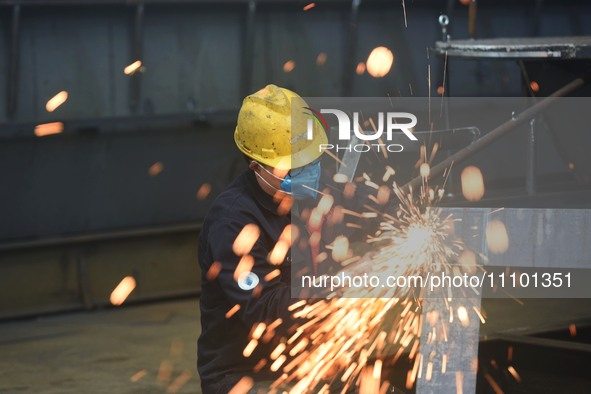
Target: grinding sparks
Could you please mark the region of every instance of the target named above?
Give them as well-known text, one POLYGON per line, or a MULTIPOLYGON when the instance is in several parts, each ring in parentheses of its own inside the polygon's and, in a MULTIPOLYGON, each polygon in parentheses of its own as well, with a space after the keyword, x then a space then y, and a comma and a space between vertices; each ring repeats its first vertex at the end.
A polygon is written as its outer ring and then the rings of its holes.
POLYGON ((577 329, 575 324, 573 323, 572 322, 569 326, 569 332, 571 336, 571 337, 575 337, 577 334, 577 329))
POLYGON ((205 200, 209 195, 211 191, 211 185, 208 183, 203 183, 199 188, 196 194, 197 199, 200 200, 205 200))
POLYGON ((212 280, 216 279, 219 274, 221 271, 222 267, 221 263, 216 261, 212 263, 206 274, 206 278, 211 281, 212 280))
POLYGON ((366 63, 366 67, 368 72, 372 77, 377 78, 381 78, 388 74, 391 68, 394 61, 394 56, 390 50, 385 47, 381 46, 373 49, 368 58, 366 63))
POLYGON ((314 3, 311 3, 307 4, 307 5, 303 7, 303 11, 307 11, 315 7, 317 5, 314 3))
POLYGON ((322 66, 326 63, 327 59, 327 54, 325 53, 319 53, 316 59, 316 63, 318 66, 322 66))
POLYGON ((246 377, 241 378, 238 382, 229 392, 229 394, 244 394, 248 393, 250 389, 254 386, 254 382, 252 378, 248 377, 244 376, 246 377))
POLYGON ((236 238, 233 244, 232 248, 234 253, 238 256, 240 256, 248 254, 258 239, 260 235, 260 231, 257 225, 253 224, 247 224, 240 232, 236 238))
POLYGON ((47 111, 48 112, 52 112, 56 110, 56 109, 67 101, 68 97, 68 93, 66 91, 62 91, 58 93, 47 102, 45 107, 47 111))
POLYGON ((182 388, 192 377, 192 373, 188 370, 184 370, 174 379, 172 383, 168 386, 167 391, 168 394, 173 394, 179 392, 182 388))
POLYGON ((497 254, 501 254, 507 251, 509 247, 509 237, 505 226, 502 222, 497 220, 492 220, 494 221, 489 222, 486 228, 486 240, 488 248, 491 253, 497 254))
POLYGON ((514 378, 518 383, 521 383, 521 379, 522 380, 520 376, 513 366, 510 366, 507 368, 509 372, 514 378))
POLYGON ((361 62, 357 64, 356 69, 356 73, 357 75, 361 75, 365 73, 366 69, 366 66, 364 62, 361 62))
POLYGON ((63 132, 64 126, 63 122, 52 122, 50 123, 40 124, 35 126, 34 133, 36 137, 42 137, 55 134, 59 134, 63 132))
POLYGON ((148 170, 148 174, 153 177, 154 177, 163 172, 164 166, 162 162, 155 162, 148 170))
POLYGON ((135 288, 136 287, 136 283, 135 279, 131 276, 126 276, 116 287, 112 292, 110 296, 110 301, 112 305, 118 306, 123 304, 123 303, 128 297, 135 288))
POLYGON ((484 185, 483 177, 481 171, 477 167, 473 166, 468 166, 462 171, 461 176, 462 195, 469 201, 479 201, 484 195, 485 190, 484 185))
POLYGON ((240 306, 239 304, 235 304, 225 315, 226 319, 228 319, 232 317, 235 313, 239 311, 241 307, 240 306))
POLYGON ((470 325, 468 313, 465 307, 464 306, 460 306, 457 311, 458 317, 458 318, 464 327, 466 327, 470 325))
MULTIPOLYGON (((421 373, 428 378, 432 377, 435 363, 430 359, 423 361, 422 356, 418 351, 422 325, 420 300, 411 296, 410 289, 396 288, 376 288, 371 290, 342 289, 343 295, 356 298, 333 298, 310 303, 300 301, 289 308, 295 318, 305 318, 307 322, 298 327, 295 334, 273 352, 271 358, 276 360, 271 366, 285 374, 275 383, 278 388, 283 384, 296 383, 292 392, 318 392, 324 390, 325 382, 339 376, 345 390, 361 383, 360 392, 379 392, 383 365, 391 365, 407 351, 414 363, 407 376, 407 388, 411 388, 421 373), (291 359, 282 360, 280 352, 291 359), (371 365, 369 360, 381 354, 371 365)), ((414 273, 424 274, 438 266, 445 266, 448 259, 459 256, 461 249, 448 238, 449 219, 440 217, 437 210, 423 207, 432 200, 427 193, 417 199, 395 187, 393 191, 401 202, 401 208, 394 219, 392 215, 380 225, 381 234, 367 241, 384 243, 368 260, 361 260, 345 265, 352 272, 385 272, 403 275, 414 273)), ((349 240, 345 237, 337 237, 332 246, 333 259, 339 261, 349 258, 349 240)), ((328 198, 309 213, 308 223, 318 228, 327 209, 323 204, 332 205, 328 198)), ((374 212, 358 213, 346 210, 345 214, 362 217, 366 214, 378 215, 374 212)), ((432 323, 441 325, 440 319, 433 318, 432 323)), ((378 192, 383 189, 376 185, 378 192)))
POLYGON ((142 369, 130 377, 130 381, 134 383, 139 381, 140 380, 148 374, 148 372, 146 369, 142 369))
POLYGON ((283 66, 283 70, 285 73, 289 73, 293 71, 294 70, 296 65, 294 60, 289 60, 285 62, 283 66))
POLYGON ((142 61, 138 60, 134 62, 125 67, 124 70, 125 75, 132 75, 136 72, 141 69, 142 65, 142 61))

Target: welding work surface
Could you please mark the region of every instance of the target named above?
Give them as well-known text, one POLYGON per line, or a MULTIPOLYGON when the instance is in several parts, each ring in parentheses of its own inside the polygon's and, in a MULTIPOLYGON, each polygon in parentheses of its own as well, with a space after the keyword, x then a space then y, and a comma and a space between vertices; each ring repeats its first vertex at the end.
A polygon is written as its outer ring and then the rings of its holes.
MULTIPOLYGON (((196 370, 196 345, 200 330, 198 299, 185 300, 121 307, 123 308, 51 316, 30 320, 0 323, 0 393, 42 392, 50 394, 65 393, 164 393, 168 392, 200 393, 200 382, 196 370)), ((481 306, 490 318, 480 328, 480 338, 491 338, 497 333, 518 335, 560 329, 568 330, 569 324, 589 321, 591 306, 591 299, 568 300, 524 299, 522 305, 510 299, 484 299, 481 306)))

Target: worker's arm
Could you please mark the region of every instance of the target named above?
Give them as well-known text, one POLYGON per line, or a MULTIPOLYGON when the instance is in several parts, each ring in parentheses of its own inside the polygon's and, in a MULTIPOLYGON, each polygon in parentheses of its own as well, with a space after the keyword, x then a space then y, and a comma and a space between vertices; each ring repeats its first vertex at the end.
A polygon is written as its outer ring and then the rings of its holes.
POLYGON ((211 226, 208 239, 209 250, 212 260, 221 263, 221 270, 215 279, 221 287, 228 301, 232 305, 239 304, 240 308, 237 314, 245 323, 251 326, 259 322, 271 322, 281 317, 284 321, 283 328, 289 327, 292 323, 288 309, 289 305, 297 300, 291 300, 290 287, 290 268, 285 260, 281 266, 273 266, 267 262, 267 257, 271 249, 266 245, 270 243, 264 237, 266 236, 262 233, 249 254, 254 258, 254 265, 251 270, 258 278, 262 290, 245 290, 240 288, 234 277, 235 270, 241 258, 232 251, 232 244, 245 224, 239 221, 225 218, 220 220, 211 226), (280 269, 281 274, 267 282, 264 277, 275 269, 280 269))

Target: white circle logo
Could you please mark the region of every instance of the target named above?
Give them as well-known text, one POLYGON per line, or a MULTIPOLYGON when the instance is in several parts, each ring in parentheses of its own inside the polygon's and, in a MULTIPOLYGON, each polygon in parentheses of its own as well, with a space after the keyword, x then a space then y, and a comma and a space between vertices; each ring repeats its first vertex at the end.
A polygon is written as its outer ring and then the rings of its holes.
POLYGON ((251 290, 255 288, 259 283, 259 278, 255 273, 251 272, 243 272, 239 277, 237 282, 239 287, 243 290, 251 290))

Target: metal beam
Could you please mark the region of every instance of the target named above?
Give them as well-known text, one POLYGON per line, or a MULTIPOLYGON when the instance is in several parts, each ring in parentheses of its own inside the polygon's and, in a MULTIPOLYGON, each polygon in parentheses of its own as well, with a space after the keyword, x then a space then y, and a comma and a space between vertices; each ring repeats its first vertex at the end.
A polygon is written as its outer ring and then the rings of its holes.
MULTIPOLYGON (((567 96, 588 83, 591 78, 591 74, 587 74, 586 76, 577 78, 558 90, 548 97, 541 100, 524 111, 509 121, 504 123, 482 137, 470 145, 444 160, 431 168, 430 176, 433 177, 441 174, 454 163, 460 162, 470 157, 494 142, 509 132, 533 118, 543 110, 555 102, 557 98, 567 96)), ((410 187, 415 188, 422 184, 422 177, 418 176, 403 186, 403 190, 408 190, 410 187)))

